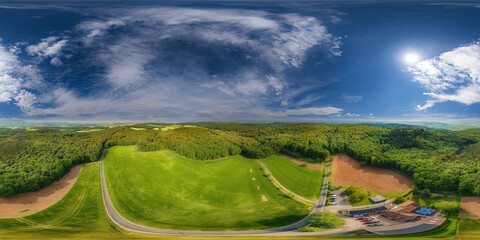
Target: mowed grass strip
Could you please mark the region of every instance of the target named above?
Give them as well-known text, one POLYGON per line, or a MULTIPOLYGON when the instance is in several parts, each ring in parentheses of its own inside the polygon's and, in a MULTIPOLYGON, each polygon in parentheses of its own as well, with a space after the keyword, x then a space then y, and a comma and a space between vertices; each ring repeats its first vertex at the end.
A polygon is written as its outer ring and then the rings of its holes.
POLYGON ((287 197, 269 181, 259 165, 254 160, 239 156, 233 156, 220 160, 203 162, 186 159, 171 151, 138 152, 134 146, 114 147, 107 150, 105 160, 106 179, 110 195, 117 210, 123 216, 133 222, 147 226, 166 229, 199 230, 207 230, 212 231, 262 229, 271 228, 285 225, 299 220, 309 213, 311 207, 287 197))
POLYGON ((36 237, 40 237, 55 236, 67 234, 80 234, 80 235, 93 233, 100 234, 113 234, 118 233, 110 224, 104 213, 100 184, 100 164, 97 162, 85 165, 76 183, 64 198, 54 205, 38 213, 20 218, 0 219, 0 236, 8 236, 15 233, 21 233, 23 234, 34 233, 36 237))
POLYGON ((283 186, 295 193, 308 199, 315 200, 318 198, 321 192, 321 186, 323 182, 323 171, 313 170, 299 165, 281 156, 273 156, 260 160, 283 186))

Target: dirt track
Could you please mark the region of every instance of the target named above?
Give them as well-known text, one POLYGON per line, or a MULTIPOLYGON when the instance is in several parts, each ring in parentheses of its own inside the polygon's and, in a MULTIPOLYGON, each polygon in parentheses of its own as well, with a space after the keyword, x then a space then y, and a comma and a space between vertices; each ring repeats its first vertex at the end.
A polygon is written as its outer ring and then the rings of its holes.
POLYGON ((360 163, 351 157, 346 155, 338 155, 334 156, 333 165, 333 172, 332 176, 334 185, 351 186, 357 186, 372 191, 380 193, 389 193, 395 191, 403 191, 409 188, 413 184, 412 180, 390 170, 367 166, 362 167, 360 163))
POLYGON ((299 160, 295 158, 284 154, 280 154, 280 156, 281 156, 288 159, 297 164, 301 166, 301 165, 306 164, 306 166, 305 167, 316 170, 321 171, 323 170, 323 165, 321 164, 317 164, 307 163, 303 161, 299 160))
POLYGON ((64 197, 72 187, 76 181, 81 171, 82 166, 76 166, 71 169, 69 173, 63 177, 60 181, 55 182, 48 186, 38 191, 34 192, 20 194, 4 198, 0 198, 0 218, 8 218, 29 215, 47 208, 53 205, 64 197))
POLYGON ((461 218, 470 219, 476 219, 480 218, 480 197, 462 197, 461 202, 460 212, 459 215, 461 218))

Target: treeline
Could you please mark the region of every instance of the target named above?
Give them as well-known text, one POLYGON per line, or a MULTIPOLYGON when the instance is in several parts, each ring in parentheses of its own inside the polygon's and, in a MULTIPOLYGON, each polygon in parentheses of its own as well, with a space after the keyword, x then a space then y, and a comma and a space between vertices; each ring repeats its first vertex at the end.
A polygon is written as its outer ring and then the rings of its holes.
POLYGON ((132 126, 123 126, 95 132, 78 133, 69 131, 47 130, 10 132, 6 131, 0 138, 0 196, 4 196, 37 190, 61 178, 74 165, 99 159, 103 147, 110 147, 118 145, 136 145, 139 151, 151 151, 168 149, 188 158, 199 160, 207 160, 240 154, 252 158, 263 158, 282 152, 295 157, 307 157, 321 163, 332 154, 345 153, 352 156, 363 164, 396 170, 413 178, 416 186, 422 189, 453 191, 458 191, 467 194, 480 196, 480 144, 480 130, 450 131, 435 131, 418 128, 386 128, 364 125, 280 123, 270 124, 207 123, 189 123, 198 127, 184 127, 163 131, 156 125, 147 124, 132 126))
POLYGON ((54 130, 40 130, 36 131, 28 131, 14 135, 0 142, 0 197, 4 197, 20 193, 35 191, 43 187, 47 186, 63 177, 70 170, 72 166, 91 161, 96 161, 100 156, 105 140, 114 132, 110 131, 91 133, 62 132, 54 130))
POLYGON ((110 138, 105 144, 106 148, 117 145, 136 145, 138 150, 143 151, 151 151, 167 149, 174 151, 185 157, 196 160, 207 160, 220 158, 232 155, 239 155, 242 151, 241 145, 248 144, 252 140, 236 135, 228 134, 223 132, 210 129, 191 127, 184 127, 165 131, 157 130, 147 126, 143 126, 144 130, 133 130, 137 127, 120 127, 110 138))
POLYGON ((257 124, 214 123, 200 123, 201 127, 208 127, 253 138, 258 142, 257 156, 266 156, 272 153, 283 152, 296 157, 310 157, 321 162, 328 154, 345 153, 360 161, 364 165, 369 165, 396 170, 414 179, 415 185, 421 189, 428 189, 438 191, 458 191, 464 194, 480 196, 480 162, 479 158, 478 145, 472 145, 480 141, 480 130, 476 129, 460 131, 434 130, 427 130, 419 128, 383 128, 365 125, 331 124, 297 124, 293 123, 257 124))

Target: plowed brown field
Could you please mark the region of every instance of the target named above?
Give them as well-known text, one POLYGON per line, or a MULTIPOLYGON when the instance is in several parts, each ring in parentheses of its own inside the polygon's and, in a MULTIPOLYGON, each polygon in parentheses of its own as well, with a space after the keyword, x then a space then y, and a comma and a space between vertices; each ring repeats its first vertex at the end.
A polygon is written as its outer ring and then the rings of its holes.
POLYGON ((360 163, 351 157, 346 155, 335 155, 333 162, 333 171, 332 175, 333 179, 333 185, 352 186, 357 186, 362 188, 368 190, 380 193, 388 193, 396 191, 403 191, 409 188, 413 184, 412 180, 397 173, 390 170, 369 166, 362 167, 360 163))
POLYGON ((463 218, 472 219, 476 219, 480 218, 480 197, 462 197, 461 202, 460 213, 460 217, 463 218))
POLYGON ((0 218, 8 218, 29 215, 47 208, 51 206, 63 198, 73 186, 79 176, 82 166, 75 166, 59 181, 55 182, 48 186, 38 191, 34 192, 20 194, 4 198, 0 198, 0 218))

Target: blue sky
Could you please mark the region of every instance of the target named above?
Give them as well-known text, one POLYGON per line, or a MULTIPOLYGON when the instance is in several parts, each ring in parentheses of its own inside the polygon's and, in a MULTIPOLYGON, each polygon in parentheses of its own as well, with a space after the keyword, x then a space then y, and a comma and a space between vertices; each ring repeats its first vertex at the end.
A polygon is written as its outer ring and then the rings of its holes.
POLYGON ((333 122, 370 121, 420 122, 427 121, 472 124, 480 121, 480 4, 398 3, 379 2, 347 3, 313 1, 217 2, 181 1, 162 3, 97 2, 84 5, 80 2, 44 3, 21 2, 0 4, 0 121, 307 121, 329 121, 333 122))

